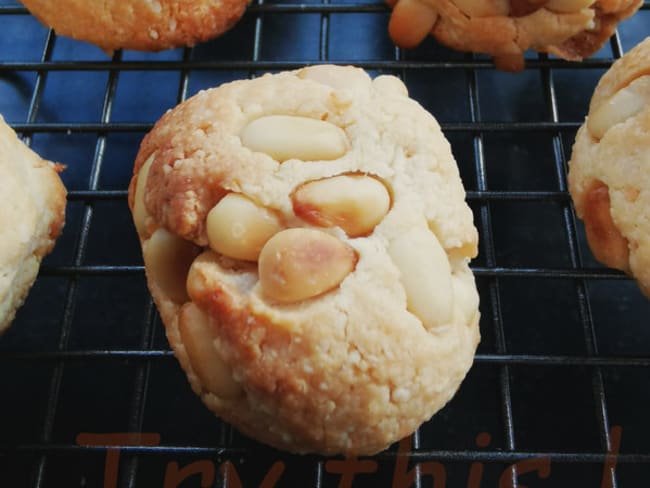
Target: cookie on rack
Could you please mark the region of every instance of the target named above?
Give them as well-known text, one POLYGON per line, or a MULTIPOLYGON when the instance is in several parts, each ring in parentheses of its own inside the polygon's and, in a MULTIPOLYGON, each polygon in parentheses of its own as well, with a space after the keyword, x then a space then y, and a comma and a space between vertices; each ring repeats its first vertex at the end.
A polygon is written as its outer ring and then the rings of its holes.
POLYGON ((164 115, 142 142, 129 191, 129 202, 142 245, 148 283, 163 320, 169 341, 194 390, 210 409, 248 435, 282 449, 298 452, 365 454, 376 452, 414 431, 450 400, 471 366, 479 338, 478 294, 468 260, 477 254, 477 233, 454 158, 436 120, 411 98, 401 80, 391 76, 369 77, 362 69, 324 65, 234 82, 201 92, 164 115))
POLYGON ((31 13, 45 25, 52 28, 59 34, 97 45, 109 54, 120 48, 147 51, 158 51, 177 47, 190 46, 216 37, 231 28, 243 14, 248 4, 248 0, 107 0, 100 2, 90 2, 86 0, 21 0, 31 13))
POLYGON ((577 214, 584 222, 589 245, 596 259, 610 267, 624 271, 635 278, 644 294, 650 298, 650 221, 647 214, 650 204, 650 37, 616 61, 601 78, 594 92, 585 123, 578 130, 569 166, 569 180, 570 190, 577 214))
POLYGON ((17 309, 23 302, 38 273, 42 258, 52 250, 64 224, 66 199, 66 191, 58 175, 59 166, 42 159, 20 141, 14 131, 0 118, 0 193, 4 202, 0 205, 0 333, 4 332, 14 318, 17 309))
POLYGON ((524 52, 528 49, 551 53, 568 60, 578 61, 598 51, 614 32, 618 22, 633 15, 642 4, 644 0, 385 0, 393 9, 389 24, 389 32, 395 44, 407 48, 415 47, 429 34, 433 35, 438 41, 454 49, 490 54, 498 68, 509 71, 518 71, 524 68, 524 52))

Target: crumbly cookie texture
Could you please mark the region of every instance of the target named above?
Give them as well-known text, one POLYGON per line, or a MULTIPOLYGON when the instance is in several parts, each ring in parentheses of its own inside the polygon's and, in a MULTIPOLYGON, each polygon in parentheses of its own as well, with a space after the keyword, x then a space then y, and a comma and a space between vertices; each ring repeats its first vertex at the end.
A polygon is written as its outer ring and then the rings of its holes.
POLYGON ((430 34, 443 44, 458 50, 485 53, 494 57, 494 61, 498 68, 509 71, 518 71, 524 68, 523 53, 528 49, 551 53, 568 60, 578 61, 598 51, 614 31, 618 22, 634 14, 642 4, 644 0, 385 0, 393 9, 389 25, 389 32, 396 45, 407 48, 414 47, 430 34))
POLYGON ((42 159, 20 141, 15 133, 0 116, 0 193, 3 197, 3 202, 0 206, 0 333, 4 332, 14 318, 17 309, 23 302, 37 275, 42 258, 51 251, 64 224, 66 197, 66 191, 57 173, 58 166, 42 159))
POLYGON ((578 130, 569 167, 569 186, 577 214, 583 220, 590 248, 597 259, 608 266, 625 271, 635 278, 644 294, 650 298, 650 223, 648 211, 650 207, 650 37, 619 59, 603 76, 594 91, 586 121, 578 130))
POLYGON ((434 118, 409 97, 404 83, 392 76, 369 77, 362 69, 325 65, 235 82, 202 92, 165 114, 141 143, 129 191, 129 202, 142 246, 148 282, 166 328, 168 339, 194 390, 210 409, 251 437, 293 452, 367 454, 379 451, 412 432, 451 399, 472 363, 479 336, 478 293, 467 261, 477 253, 477 233, 450 147, 434 118))
POLYGON ((45 25, 54 29, 58 34, 95 44, 108 53, 121 48, 148 51, 156 51, 183 46, 191 46, 218 36, 232 27, 243 14, 248 4, 248 0, 107 0, 100 2, 90 2, 86 0, 21 0, 31 13, 45 25))

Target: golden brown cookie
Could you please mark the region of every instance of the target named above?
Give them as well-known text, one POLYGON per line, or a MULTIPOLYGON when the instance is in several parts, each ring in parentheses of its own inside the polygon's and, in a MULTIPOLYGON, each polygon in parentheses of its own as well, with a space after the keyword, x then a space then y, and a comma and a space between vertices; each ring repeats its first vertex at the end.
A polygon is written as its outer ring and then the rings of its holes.
POLYGON ((163 116, 140 146, 128 199, 142 244, 148 283, 166 327, 168 339, 196 392, 210 409, 250 436, 277 447, 297 452, 365 454, 376 452, 412 432, 451 399, 471 365, 479 337, 478 293, 467 261, 477 253, 477 234, 451 149, 434 118, 408 96, 404 83, 392 76, 371 77, 354 67, 318 66, 231 83, 198 94, 163 116))
POLYGON ((614 31, 618 22, 634 14, 644 0, 386 0, 393 9, 389 25, 389 32, 396 45, 407 48, 415 47, 430 33, 440 42, 457 50, 491 54, 498 68, 510 71, 518 71, 524 68, 523 53, 528 49, 551 53, 565 59, 577 61, 598 51, 614 31))
POLYGON ((635 277, 646 296, 650 297, 650 222, 649 218, 650 200, 650 37, 615 62, 603 76, 595 89, 586 120, 577 133, 569 168, 569 186, 577 214, 583 220, 590 248, 597 259, 610 267, 622 270, 635 277))
POLYGON ((6 329, 14 318, 16 310, 23 302, 37 275, 42 258, 51 251, 64 224, 66 199, 66 191, 57 173, 57 166, 50 162, 43 160, 20 141, 15 133, 0 116, 0 193, 4 202, 0 206, 0 334, 6 329))
POLYGON ((183 46, 191 46, 218 36, 232 27, 243 14, 248 4, 248 0, 108 0, 100 2, 84 0, 21 0, 34 16, 47 26, 53 28, 58 34, 95 44, 108 53, 121 48, 148 51, 156 51, 183 46))

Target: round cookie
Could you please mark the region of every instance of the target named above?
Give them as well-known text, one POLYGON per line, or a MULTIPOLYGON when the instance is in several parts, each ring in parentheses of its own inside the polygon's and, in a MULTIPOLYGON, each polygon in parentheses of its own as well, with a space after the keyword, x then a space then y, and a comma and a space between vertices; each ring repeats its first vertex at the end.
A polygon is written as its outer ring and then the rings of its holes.
POLYGON ((164 115, 142 142, 129 191, 129 202, 142 245, 148 283, 166 328, 168 339, 192 386, 211 410, 250 436, 276 447, 296 452, 367 454, 379 451, 412 432, 449 401, 470 367, 479 339, 478 293, 467 261, 477 253, 477 233, 450 147, 434 118, 409 97, 401 80, 391 76, 370 77, 361 69, 323 65, 226 84, 198 94, 164 115))
POLYGON ((0 194, 3 198, 3 202, 0 206, 0 333, 4 332, 14 318, 16 310, 23 302, 37 275, 42 258, 51 251, 64 223, 66 199, 66 191, 57 173, 60 167, 42 159, 20 141, 14 131, 0 118, 0 194))
POLYGON ((47 26, 53 28, 58 34, 95 44, 108 53, 121 48, 148 51, 156 51, 183 46, 191 46, 218 36, 232 27, 243 14, 248 4, 248 0, 107 0, 100 2, 90 2, 86 0, 21 0, 31 13, 47 26))
POLYGON ((642 4, 644 0, 385 0, 393 9, 389 25, 389 32, 395 44, 407 48, 415 47, 430 33, 440 42, 457 50, 485 53, 494 57, 494 61, 498 68, 509 71, 518 71, 524 68, 523 53, 528 49, 551 53, 568 60, 578 61, 598 51, 615 30, 618 22, 634 14, 642 4))
POLYGON ((586 235, 591 249, 596 259, 609 266, 626 272, 635 278, 644 294, 650 298, 650 222, 647 215, 650 204, 650 39, 649 37, 612 65, 600 80, 594 92, 586 120, 577 133, 569 166, 569 187, 578 216, 584 220, 586 235))

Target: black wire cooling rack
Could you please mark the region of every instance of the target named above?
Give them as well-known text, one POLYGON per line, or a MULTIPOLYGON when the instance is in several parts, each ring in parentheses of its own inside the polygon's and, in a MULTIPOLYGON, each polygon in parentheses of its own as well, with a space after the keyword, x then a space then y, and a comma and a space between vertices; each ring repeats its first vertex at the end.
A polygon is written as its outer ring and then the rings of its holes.
POLYGON ((488 58, 446 49, 430 39, 411 52, 396 49, 387 36, 388 11, 380 1, 256 2, 233 30, 220 39, 192 48, 153 53, 119 52, 110 58, 92 46, 54 35, 12 0, 0 0, 0 112, 34 149, 47 158, 68 164, 63 177, 69 192, 66 227, 54 253, 46 259, 36 283, 10 330, 0 340, 0 487, 311 487, 567 487, 632 488, 650 485, 650 304, 625 275, 599 266, 591 256, 567 194, 566 171, 575 132, 584 117, 594 85, 612 62, 650 33, 650 2, 623 24, 607 46, 584 63, 570 63, 532 53, 522 74, 496 72, 488 58), (164 111, 201 89, 231 80, 322 62, 359 65, 374 74, 398 74, 418 101, 438 118, 456 156, 481 238, 480 256, 473 262, 482 302, 482 341, 473 367, 454 400, 415 434, 378 456, 356 459, 293 456, 256 444, 213 417, 195 397, 169 348, 145 283, 139 248, 126 203, 126 191, 139 141, 164 111))

